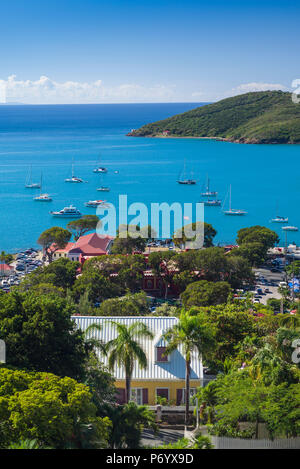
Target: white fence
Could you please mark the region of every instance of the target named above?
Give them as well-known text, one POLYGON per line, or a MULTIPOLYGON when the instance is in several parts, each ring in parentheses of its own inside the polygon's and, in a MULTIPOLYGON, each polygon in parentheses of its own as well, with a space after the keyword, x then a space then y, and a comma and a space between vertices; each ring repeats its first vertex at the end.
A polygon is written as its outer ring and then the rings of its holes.
POLYGON ((264 439, 247 439, 233 438, 223 437, 211 436, 211 440, 213 445, 214 445, 214 449, 300 449, 300 438, 274 439, 276 440, 264 439))

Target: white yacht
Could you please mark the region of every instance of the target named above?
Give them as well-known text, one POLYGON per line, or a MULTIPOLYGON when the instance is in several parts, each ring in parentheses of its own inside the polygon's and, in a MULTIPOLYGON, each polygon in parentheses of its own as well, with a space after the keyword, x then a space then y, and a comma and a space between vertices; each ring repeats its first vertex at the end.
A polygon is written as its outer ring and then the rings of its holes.
POLYGON ((65 182, 70 183, 81 183, 85 182, 84 180, 78 177, 75 177, 74 174, 74 161, 72 164, 72 177, 70 178, 65 179, 65 182))
POLYGON ((288 231, 298 231, 298 227, 294 226, 285 226, 281 228, 283 229, 281 230, 288 231))
POLYGON ((97 191, 105 192, 109 192, 110 190, 110 188, 108 187, 102 186, 99 188, 97 188, 97 191))
POLYGON ((95 173, 107 173, 108 170, 106 170, 108 169, 100 165, 100 158, 99 156, 98 166, 92 171, 95 173))
POLYGON ((82 215, 80 211, 75 207, 71 205, 69 207, 65 207, 65 208, 59 211, 51 211, 50 214, 55 217, 66 218, 78 218, 82 217, 82 215))
POLYGON ((107 168, 103 167, 98 167, 94 169, 93 172, 96 173, 107 173, 107 168))
POLYGON ((51 196, 48 194, 40 194, 40 196, 35 197, 34 200, 35 201, 47 202, 51 202, 53 200, 51 196))
POLYGON ((92 200, 94 201, 89 201, 85 203, 85 206, 90 207, 97 208, 99 206, 107 206, 106 201, 102 200, 92 200))
POLYGON ((205 192, 202 192, 201 195, 203 197, 215 197, 219 194, 218 193, 217 191, 211 191, 210 188, 209 182, 209 178, 207 177, 206 187, 205 188, 205 192))
POLYGON ((51 202, 52 200, 51 196, 50 195, 45 193, 43 195, 42 190, 42 173, 41 175, 40 191, 40 195, 34 198, 34 201, 47 202, 51 202))
POLYGON ((212 200, 208 198, 205 202, 204 200, 204 206, 220 206, 221 204, 221 200, 215 199, 212 200))
POLYGON ((276 216, 275 218, 271 219, 271 222, 276 223, 288 223, 288 217, 276 216))
POLYGON ((226 215, 235 216, 242 216, 248 213, 244 210, 238 209, 232 209, 231 206, 231 186, 230 184, 229 193, 229 209, 224 211, 225 216, 226 215))
POLYGON ((41 185, 40 183, 36 183, 32 182, 32 168, 30 165, 30 168, 28 176, 25 184, 25 188, 34 189, 38 189, 42 186, 41 185))

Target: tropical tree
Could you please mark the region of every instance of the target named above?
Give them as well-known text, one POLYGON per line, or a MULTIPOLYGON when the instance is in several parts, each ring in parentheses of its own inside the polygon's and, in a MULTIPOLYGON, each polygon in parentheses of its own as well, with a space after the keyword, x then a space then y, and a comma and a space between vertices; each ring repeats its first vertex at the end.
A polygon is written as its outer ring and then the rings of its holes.
POLYGON ((173 241, 175 245, 181 248, 185 246, 188 241, 195 241, 195 234, 196 230, 200 231, 203 227, 203 233, 204 237, 203 242, 203 246, 207 248, 213 246, 213 240, 217 233, 211 224, 204 222, 195 222, 178 229, 173 235, 173 241))
POLYGON ((181 298, 185 307, 189 308, 193 306, 207 306, 225 303, 227 302, 228 295, 230 294, 231 290, 229 283, 221 281, 222 282, 211 282, 204 280, 200 280, 202 281, 195 282, 187 286, 186 290, 181 294, 181 298))
POLYGON ((44 231, 40 236, 38 240, 38 244, 40 244, 43 248, 44 252, 48 259, 49 263, 51 263, 53 259, 53 255, 57 250, 65 248, 71 237, 71 233, 67 230, 60 227, 53 227, 44 231))
POLYGON ((175 252, 169 251, 157 251, 159 252, 154 252, 149 255, 148 259, 148 263, 152 270, 153 274, 159 277, 164 284, 165 288, 165 300, 168 295, 169 286, 173 279, 176 272, 176 258, 177 256, 175 252))
POLYGON ((196 316, 192 316, 187 312, 183 311, 180 316, 178 323, 165 333, 164 337, 168 344, 164 353, 167 355, 175 351, 180 345, 182 348, 186 364, 185 391, 185 423, 188 424, 189 418, 189 407, 190 385, 191 363, 192 354, 196 351, 203 356, 213 348, 215 342, 214 337, 214 329, 208 326, 201 315, 196 316))
POLYGON ((75 241, 76 241, 82 236, 90 231, 96 230, 97 226, 100 228, 101 226, 101 222, 98 217, 99 216, 93 215, 86 215, 81 218, 77 220, 74 220, 68 223, 67 226, 68 230, 73 234, 75 241))
POLYGON ((32 289, 24 294, 16 290, 8 295, 0 295, 0 338, 5 339, 7 350, 7 363, 12 366, 37 371, 46 371, 61 376, 69 376, 78 380, 82 376, 84 363, 88 355, 88 349, 83 339, 82 332, 78 330, 71 316, 77 312, 74 306, 67 303, 66 299, 56 294, 44 294, 32 289))
POLYGON ((127 404, 130 399, 131 382, 134 364, 135 360, 142 369, 146 369, 147 365, 147 358, 145 353, 138 340, 144 338, 153 339, 153 334, 143 322, 135 322, 130 325, 123 324, 113 321, 109 322, 116 328, 117 334, 116 338, 113 339, 106 343, 106 352, 108 355, 108 361, 109 369, 112 370, 116 364, 120 367, 123 367, 125 371, 126 391, 125 397, 127 404))
POLYGON ((105 415, 112 423, 112 427, 109 439, 109 447, 115 449, 136 449, 140 448, 142 432, 145 427, 152 429, 156 433, 158 429, 157 425, 155 421, 155 416, 154 412, 150 410, 148 406, 138 406, 133 402, 129 402, 128 404, 121 406, 117 406, 107 405, 103 407, 102 415, 105 415))

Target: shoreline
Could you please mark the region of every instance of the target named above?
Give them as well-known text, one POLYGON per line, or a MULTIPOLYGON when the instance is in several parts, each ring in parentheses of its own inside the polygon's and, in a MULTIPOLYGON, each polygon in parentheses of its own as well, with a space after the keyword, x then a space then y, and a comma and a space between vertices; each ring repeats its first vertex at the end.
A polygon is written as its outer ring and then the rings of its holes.
POLYGON ((252 140, 233 140, 228 138, 220 137, 211 137, 189 136, 164 135, 158 134, 160 135, 136 135, 130 133, 126 134, 127 137, 144 138, 148 138, 171 139, 195 139, 212 140, 222 142, 233 143, 237 144, 258 145, 300 145, 300 142, 286 142, 286 143, 274 141, 272 142, 264 142, 252 140))

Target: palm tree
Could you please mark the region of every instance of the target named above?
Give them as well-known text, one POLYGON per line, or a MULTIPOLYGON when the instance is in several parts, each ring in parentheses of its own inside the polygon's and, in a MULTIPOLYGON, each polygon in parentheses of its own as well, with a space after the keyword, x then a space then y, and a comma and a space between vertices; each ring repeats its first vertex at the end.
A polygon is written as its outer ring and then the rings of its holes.
POLYGON ((139 366, 143 369, 147 369, 147 358, 145 353, 138 341, 138 339, 145 338, 153 339, 154 335, 143 322, 135 322, 130 325, 123 324, 113 321, 109 321, 117 329, 117 336, 106 344, 105 349, 108 356, 108 361, 109 369, 112 370, 116 364, 120 367, 124 367, 125 371, 126 389, 125 399, 128 404, 130 398, 131 382, 134 365, 134 362, 137 361, 139 366))
POLYGON ((199 315, 197 316, 192 316, 187 312, 183 311, 180 316, 179 321, 176 325, 164 334, 164 338, 168 343, 165 352, 165 356, 176 350, 180 346, 182 346, 186 364, 185 383, 185 423, 187 426, 189 419, 189 408, 191 361, 192 354, 197 350, 200 356, 204 355, 212 349, 215 343, 214 336, 214 330, 209 326, 205 322, 204 318, 199 315))
POLYGON ((89 347, 90 349, 97 348, 101 351, 102 354, 106 355, 106 347, 104 342, 100 339, 98 339, 94 337, 90 337, 90 333, 94 333, 92 332, 97 331, 99 332, 102 331, 102 325, 96 323, 92 323, 92 324, 88 326, 84 332, 84 338, 86 343, 89 347))

